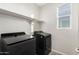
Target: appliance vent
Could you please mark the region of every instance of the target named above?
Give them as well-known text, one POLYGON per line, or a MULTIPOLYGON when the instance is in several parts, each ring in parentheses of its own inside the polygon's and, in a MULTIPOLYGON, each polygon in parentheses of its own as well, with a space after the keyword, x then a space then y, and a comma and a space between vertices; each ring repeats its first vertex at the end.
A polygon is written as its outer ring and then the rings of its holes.
POLYGON ((76 48, 75 51, 78 52, 79 52, 79 48, 76 48))

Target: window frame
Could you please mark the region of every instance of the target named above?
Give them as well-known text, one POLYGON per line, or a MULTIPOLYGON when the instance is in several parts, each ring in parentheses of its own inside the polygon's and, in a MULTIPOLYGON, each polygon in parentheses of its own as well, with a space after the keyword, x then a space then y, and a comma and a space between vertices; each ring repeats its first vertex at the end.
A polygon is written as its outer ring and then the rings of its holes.
POLYGON ((64 5, 66 4, 61 4, 61 5, 57 7, 57 29, 72 29, 72 4, 70 3, 69 2, 70 6, 70 15, 67 15, 59 16, 59 8, 63 6, 64 5), (69 27, 59 27, 59 20, 60 22, 59 18, 62 17, 66 17, 69 16, 70 17, 69 21, 70 19, 70 23, 69 27))

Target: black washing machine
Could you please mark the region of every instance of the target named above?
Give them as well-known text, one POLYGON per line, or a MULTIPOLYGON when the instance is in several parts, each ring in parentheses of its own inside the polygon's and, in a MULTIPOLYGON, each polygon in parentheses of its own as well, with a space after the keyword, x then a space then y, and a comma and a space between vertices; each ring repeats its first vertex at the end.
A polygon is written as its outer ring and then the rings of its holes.
POLYGON ((48 55, 51 51, 51 34, 40 31, 36 31, 35 33, 34 31, 34 36, 36 40, 36 51, 37 55, 48 55))

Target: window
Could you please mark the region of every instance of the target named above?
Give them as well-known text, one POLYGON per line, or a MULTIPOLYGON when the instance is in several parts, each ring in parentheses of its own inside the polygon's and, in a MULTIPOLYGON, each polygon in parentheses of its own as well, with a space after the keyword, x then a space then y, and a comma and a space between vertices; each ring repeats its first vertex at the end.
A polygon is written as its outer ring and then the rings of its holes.
POLYGON ((69 3, 65 4, 64 4, 57 8, 57 12, 58 10, 57 15, 57 26, 59 29, 66 28, 71 28, 71 4, 67 4, 69 3))

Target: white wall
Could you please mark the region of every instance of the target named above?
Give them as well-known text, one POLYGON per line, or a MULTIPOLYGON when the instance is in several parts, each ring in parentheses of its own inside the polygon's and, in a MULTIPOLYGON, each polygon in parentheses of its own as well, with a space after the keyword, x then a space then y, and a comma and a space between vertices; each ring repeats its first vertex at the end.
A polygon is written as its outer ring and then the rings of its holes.
POLYGON ((13 12, 23 15, 30 17, 31 15, 35 15, 33 16, 37 19, 39 19, 39 9, 35 4, 31 3, 0 3, 0 8, 3 9, 13 12))
MULTIPOLYGON (((78 48, 79 48, 79 11, 78 11, 78 48)), ((78 8, 79 8, 79 5, 78 5, 78 8)), ((79 9, 78 9, 79 10, 79 9)))
MULTIPOLYGON (((30 23, 26 20, 28 19, 22 19, 21 17, 19 18, 20 17, 15 17, 8 14, 4 14, 6 13, 1 11, 0 16, 0 33, 5 32, 11 32, 24 31, 29 34, 30 34, 31 30, 30 27, 31 29, 31 24, 28 24, 30 23), (2 15, 2 13, 3 13, 3 14, 2 15)), ((0 9, 1 9, 9 11, 22 15, 29 17, 32 17, 30 16, 34 15, 34 18, 38 20, 39 20, 39 15, 40 11, 39 7, 32 3, 0 3, 0 9)))
MULTIPOLYGON (((79 38, 79 11, 78 11, 78 38, 79 38)), ((79 48, 79 39, 78 39, 78 48, 79 48)), ((79 5, 78 5, 78 8, 79 8, 79 5)), ((79 10, 79 9, 78 10, 79 10)))
POLYGON ((22 19, 17 17, 14 17, 9 15, 1 14, 0 12, 0 33, 4 33, 15 32, 26 32, 26 34, 30 34, 31 29, 30 28, 30 24, 26 19, 22 19))
POLYGON ((76 48, 78 47, 78 4, 72 4, 72 20, 71 18, 72 22, 72 29, 57 29, 57 9, 56 8, 61 4, 56 4, 52 3, 54 4, 47 4, 46 6, 42 7, 41 18, 41 20, 44 20, 45 22, 42 28, 43 30, 52 34, 52 49, 54 49, 67 54, 76 54, 75 49, 76 48))
POLYGON ((34 31, 41 31, 42 23, 40 22, 34 21, 34 31))

